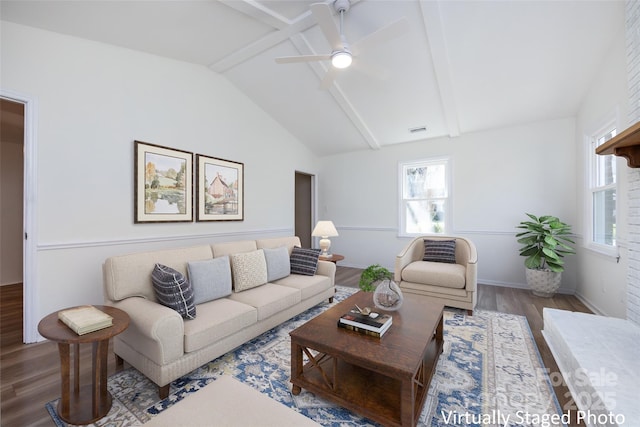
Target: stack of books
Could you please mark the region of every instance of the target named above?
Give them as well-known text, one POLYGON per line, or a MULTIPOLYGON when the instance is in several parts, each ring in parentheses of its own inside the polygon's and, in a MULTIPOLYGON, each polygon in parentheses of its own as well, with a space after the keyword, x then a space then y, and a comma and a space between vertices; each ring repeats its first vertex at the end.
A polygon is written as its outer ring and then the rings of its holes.
POLYGON ((392 317, 387 314, 381 314, 374 318, 368 315, 364 315, 354 310, 341 316, 338 322, 338 327, 344 328, 368 335, 380 338, 390 327, 392 323, 392 317))
POLYGON ((70 328, 79 335, 83 335, 92 332, 112 326, 113 322, 113 318, 109 315, 94 307, 95 306, 88 305, 65 310, 58 312, 58 318, 70 328))

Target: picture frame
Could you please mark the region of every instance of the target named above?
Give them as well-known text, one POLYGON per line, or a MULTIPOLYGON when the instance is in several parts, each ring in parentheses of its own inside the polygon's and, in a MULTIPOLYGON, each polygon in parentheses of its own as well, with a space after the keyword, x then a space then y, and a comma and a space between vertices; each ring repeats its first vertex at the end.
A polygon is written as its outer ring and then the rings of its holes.
POLYGON ((196 191, 197 221, 244 221, 244 164, 238 162, 197 154, 196 159, 196 191))
POLYGON ((140 141, 134 141, 134 223, 193 222, 193 153, 186 151, 162 146, 140 141))

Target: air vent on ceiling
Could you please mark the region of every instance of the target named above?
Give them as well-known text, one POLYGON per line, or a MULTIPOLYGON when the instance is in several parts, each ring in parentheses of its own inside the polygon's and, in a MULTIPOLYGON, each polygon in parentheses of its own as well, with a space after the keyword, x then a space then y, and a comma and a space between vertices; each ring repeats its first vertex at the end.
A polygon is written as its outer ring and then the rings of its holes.
POLYGON ((412 133, 426 132, 427 129, 426 126, 418 126, 420 127, 409 128, 409 132, 412 133))

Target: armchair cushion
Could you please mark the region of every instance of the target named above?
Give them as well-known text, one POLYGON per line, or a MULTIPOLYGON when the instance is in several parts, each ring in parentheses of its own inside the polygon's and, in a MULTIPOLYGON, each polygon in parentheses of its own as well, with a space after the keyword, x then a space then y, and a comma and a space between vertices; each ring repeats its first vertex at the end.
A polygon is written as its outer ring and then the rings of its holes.
POLYGON ((186 277, 181 273, 174 269, 161 264, 157 263, 152 272, 152 281, 156 297, 159 303, 175 310, 185 319, 194 319, 196 316, 196 310, 194 302, 194 296, 192 288, 186 277))
POLYGON ((416 261, 411 263, 402 270, 402 280, 404 281, 427 285, 436 285, 442 287, 461 289, 465 287, 465 278, 466 270, 464 266, 459 264, 453 264, 440 262, 416 261))
POLYGON ((455 255, 456 249, 456 240, 436 240, 424 239, 424 252, 422 260, 426 261, 448 263, 456 264, 456 259, 455 255))

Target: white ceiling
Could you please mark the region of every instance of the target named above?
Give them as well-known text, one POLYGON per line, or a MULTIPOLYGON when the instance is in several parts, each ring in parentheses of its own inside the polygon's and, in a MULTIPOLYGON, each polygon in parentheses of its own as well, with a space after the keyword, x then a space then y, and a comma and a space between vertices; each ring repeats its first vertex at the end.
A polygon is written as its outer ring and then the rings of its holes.
POLYGON ((328 62, 275 64, 275 57, 331 53, 330 47, 308 8, 315 0, 239 0, 115 1, 1 0, 0 17, 4 20, 205 65, 215 72, 223 74, 245 94, 320 156, 471 132, 575 115, 617 32, 624 30, 624 0, 587 1, 461 0, 354 0, 345 18, 345 35, 350 44, 404 16, 408 21, 407 33, 397 38, 371 47, 358 56, 350 68, 340 71, 330 90, 318 89, 328 62), (410 133, 409 129, 426 125, 426 132, 410 133))

